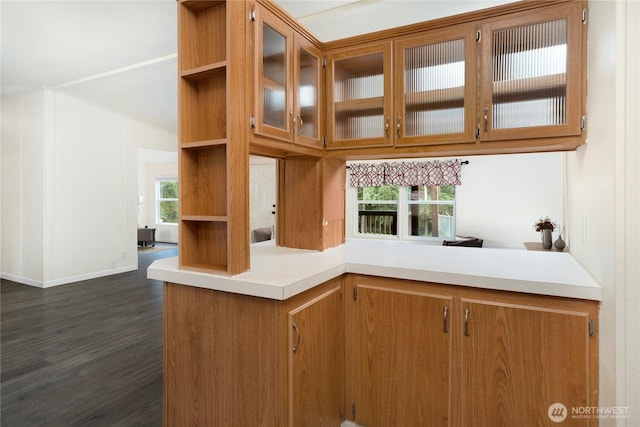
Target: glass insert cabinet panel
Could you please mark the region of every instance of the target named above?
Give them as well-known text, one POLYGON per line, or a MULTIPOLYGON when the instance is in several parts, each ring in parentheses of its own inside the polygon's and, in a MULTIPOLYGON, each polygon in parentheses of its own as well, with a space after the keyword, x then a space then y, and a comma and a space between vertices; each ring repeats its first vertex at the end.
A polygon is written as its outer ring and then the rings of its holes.
POLYGON ((566 19, 552 21, 502 30, 494 32, 492 43, 492 77, 493 91, 492 102, 493 108, 491 125, 495 129, 566 124, 567 32, 567 23, 566 19))
POLYGON ((281 34, 269 25, 265 23, 263 26, 263 44, 262 48, 263 68, 262 72, 263 92, 263 120, 265 124, 282 129, 286 129, 288 117, 287 106, 287 73, 288 69, 287 58, 287 40, 285 36, 281 34))
POLYGON ((569 4, 550 9, 534 20, 525 13, 518 14, 508 21, 500 20, 484 25, 482 31, 483 43, 483 99, 480 113, 481 129, 481 139, 517 139, 521 138, 570 135, 579 135, 581 131, 580 124, 583 108, 582 90, 583 74, 581 57, 586 28, 582 23, 582 4, 569 4))
POLYGON ((395 46, 396 58, 395 109, 395 135, 397 144, 423 144, 447 142, 468 142, 473 140, 476 80, 475 73, 471 68, 475 63, 474 30, 468 26, 456 26, 441 30, 435 30, 397 41, 395 46))
POLYGON ((299 49, 299 77, 300 81, 298 97, 299 111, 298 134, 313 138, 317 138, 318 134, 318 90, 317 83, 319 78, 318 71, 318 65, 319 59, 304 49, 299 49))
POLYGON ((391 144, 391 90, 390 61, 391 43, 369 49, 359 49, 352 52, 345 52, 329 57, 329 80, 331 84, 328 92, 331 110, 329 116, 334 118, 330 127, 329 144, 346 146, 353 145, 370 145, 391 144))

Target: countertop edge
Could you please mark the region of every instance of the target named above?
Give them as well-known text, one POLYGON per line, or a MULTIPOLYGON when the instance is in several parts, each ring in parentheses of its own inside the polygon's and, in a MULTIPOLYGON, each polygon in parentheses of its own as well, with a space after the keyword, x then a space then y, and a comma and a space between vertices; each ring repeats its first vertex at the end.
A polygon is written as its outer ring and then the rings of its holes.
MULTIPOLYGON (((436 271, 427 267, 417 268, 398 266, 381 263, 353 260, 343 252, 333 254, 330 261, 323 263, 323 252, 310 252, 310 256, 314 264, 314 268, 307 271, 286 272, 279 275, 280 270, 276 268, 263 272, 258 268, 250 272, 234 276, 229 276, 179 269, 177 258, 167 258, 154 261, 147 270, 148 278, 178 284, 277 300, 286 300, 327 281, 346 273, 350 273, 468 287, 483 289, 562 297, 598 301, 602 301, 602 289, 582 267, 578 266, 579 272, 589 278, 584 284, 579 284, 554 280, 540 281, 527 278, 507 277, 496 274, 479 275, 450 271, 436 271)), ((574 258, 570 256, 571 262, 575 262, 574 258)), ((286 260, 287 254, 281 256, 286 260)))

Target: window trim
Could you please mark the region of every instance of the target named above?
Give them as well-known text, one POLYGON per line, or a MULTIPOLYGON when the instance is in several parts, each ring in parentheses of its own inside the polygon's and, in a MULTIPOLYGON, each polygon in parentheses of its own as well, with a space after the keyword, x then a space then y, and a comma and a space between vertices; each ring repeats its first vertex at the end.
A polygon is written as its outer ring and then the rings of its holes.
POLYGON ((179 186, 178 176, 166 176, 164 177, 156 177, 155 190, 155 194, 156 198, 155 203, 155 219, 156 225, 178 225, 178 222, 162 222, 160 215, 160 206, 161 202, 166 201, 175 201, 178 205, 178 212, 179 210, 179 193, 177 198, 163 198, 162 199, 160 189, 162 182, 174 182, 179 186))
POLYGON ((430 242, 435 243, 450 239, 455 239, 457 222, 457 206, 456 199, 452 200, 410 200, 409 195, 410 186, 399 186, 398 200, 388 201, 377 200, 373 201, 362 200, 358 200, 358 187, 351 187, 355 190, 353 192, 352 234, 354 238, 383 240, 414 241, 430 242), (453 205, 453 236, 438 237, 418 236, 413 236, 409 234, 408 227, 409 205, 453 205), (362 203, 368 203, 370 202, 384 204, 397 204, 397 235, 391 235, 364 233, 360 233, 358 229, 359 210, 358 205, 362 203))

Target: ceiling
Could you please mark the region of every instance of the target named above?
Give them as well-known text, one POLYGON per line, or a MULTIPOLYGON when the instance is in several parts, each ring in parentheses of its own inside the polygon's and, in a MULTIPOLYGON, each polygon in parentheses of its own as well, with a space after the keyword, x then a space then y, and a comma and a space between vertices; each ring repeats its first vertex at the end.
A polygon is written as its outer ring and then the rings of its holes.
MULTIPOLYGON (((4 98, 43 88, 58 90, 172 132, 177 133, 177 25, 175 0, 111 1, 13 1, 1 0, 0 5, 0 96, 4 98)), ((278 0, 279 4, 321 40, 328 41, 507 3, 512 0, 278 0)))

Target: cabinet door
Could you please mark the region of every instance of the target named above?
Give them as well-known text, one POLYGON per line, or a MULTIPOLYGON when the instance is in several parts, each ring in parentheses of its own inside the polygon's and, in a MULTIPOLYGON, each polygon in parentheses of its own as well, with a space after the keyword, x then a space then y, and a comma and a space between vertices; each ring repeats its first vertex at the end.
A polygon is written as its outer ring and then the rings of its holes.
POLYGON ((292 59, 294 31, 265 8, 257 8, 257 20, 255 48, 256 77, 254 95, 256 104, 255 109, 256 118, 255 125, 255 133, 262 135, 287 141, 293 141, 293 122, 294 118, 293 105, 293 66, 292 59))
POLYGON ((327 148, 356 147, 368 147, 393 144, 391 84, 392 80, 391 53, 391 42, 363 46, 356 49, 344 50, 327 56, 328 80, 327 90, 328 108, 327 114, 329 122, 327 148))
POLYGON ((370 284, 357 283, 355 358, 356 363, 355 398, 355 422, 367 426, 450 426, 451 361, 452 341, 448 319, 448 311, 451 307, 452 299, 445 296, 434 295, 415 289, 411 290, 384 285, 381 279, 370 284))
POLYGON ((322 54, 319 49, 300 36, 295 36, 295 43, 295 100, 295 143, 309 146, 322 149, 321 132, 323 125, 321 118, 322 105, 321 101, 322 75, 322 54))
POLYGON ((585 312, 512 305, 462 299, 463 332, 462 346, 462 425, 484 427, 525 425, 530 426, 554 426, 565 416, 562 426, 586 426, 597 425, 597 419, 572 418, 572 408, 585 408, 597 406, 597 381, 590 379, 591 365, 595 356, 594 338, 589 336, 589 314, 585 312))
POLYGON ((581 134, 581 119, 584 109, 583 88, 586 27, 582 22, 582 2, 542 9, 533 14, 525 12, 490 21, 481 27, 482 45, 480 125, 481 140, 498 140, 568 136, 581 134))
POLYGON ((476 82, 476 60, 475 31, 471 25, 460 25, 441 30, 436 30, 396 41, 394 50, 395 60, 395 144, 400 145, 420 145, 458 142, 462 143, 475 141, 476 82))
POLYGON ((289 426, 293 427, 340 426, 342 421, 344 393, 344 352, 343 348, 344 318, 342 299, 342 279, 338 279, 335 285, 319 296, 288 313, 289 330, 289 426))

